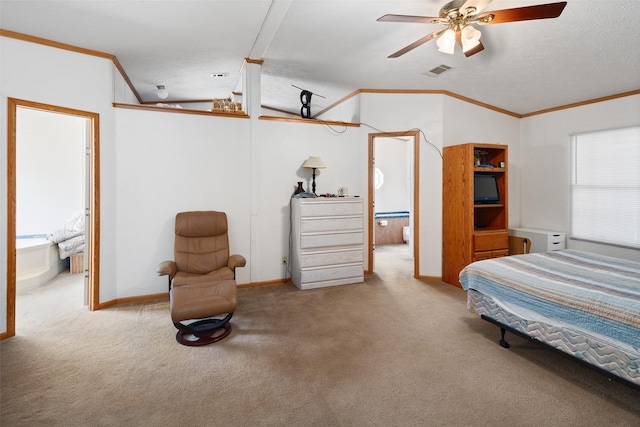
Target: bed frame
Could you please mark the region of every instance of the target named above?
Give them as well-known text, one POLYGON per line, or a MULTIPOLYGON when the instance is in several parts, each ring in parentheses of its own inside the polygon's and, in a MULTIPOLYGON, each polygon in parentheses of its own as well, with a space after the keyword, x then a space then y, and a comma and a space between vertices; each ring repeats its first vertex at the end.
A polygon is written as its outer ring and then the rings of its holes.
POLYGON ((582 311, 573 311, 578 300, 588 300, 582 292, 590 292, 594 286, 607 299, 604 305, 593 305, 601 310, 618 310, 633 319, 629 325, 637 325, 640 282, 640 265, 637 263, 567 250, 567 254, 531 254, 476 262, 466 267, 460 275, 462 285, 467 291, 467 309, 500 328, 499 346, 510 348, 504 334, 508 331, 557 352, 634 389, 640 391, 640 350, 636 326, 626 326, 621 330, 594 327, 594 323, 577 320, 576 316, 584 316, 582 311), (557 292, 569 297, 567 306, 559 305, 565 309, 564 318, 555 316, 556 311, 547 312, 547 307, 538 305, 531 297, 554 300, 558 296, 557 292), (622 294, 625 302, 619 310, 609 302, 609 291, 619 299, 622 294), (596 273, 602 275, 597 279, 591 279, 596 273))
POLYGON ((551 345, 509 326, 503 324, 485 315, 479 316, 484 320, 497 326, 500 327, 501 337, 498 343, 504 348, 509 348, 509 344, 505 339, 505 335, 506 331, 511 332, 534 343, 572 360, 577 362, 581 365, 605 375, 609 379, 621 383, 634 389, 640 392, 640 384, 630 381, 613 374, 609 371, 599 366, 594 365, 567 353, 556 348, 551 345))

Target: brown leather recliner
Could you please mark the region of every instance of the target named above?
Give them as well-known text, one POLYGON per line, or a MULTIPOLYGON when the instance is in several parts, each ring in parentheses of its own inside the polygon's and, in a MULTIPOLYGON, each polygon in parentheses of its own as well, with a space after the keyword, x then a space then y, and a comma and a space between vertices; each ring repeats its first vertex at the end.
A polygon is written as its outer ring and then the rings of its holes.
POLYGON ((227 218, 225 212, 208 211, 178 212, 175 222, 174 260, 160 263, 157 270, 160 276, 167 275, 169 280, 170 308, 172 320, 178 331, 175 339, 183 345, 203 345, 218 341, 229 335, 231 328, 229 322, 237 305, 237 296, 235 276, 235 269, 247 265, 244 256, 229 254, 227 218), (213 318, 225 314, 224 319, 213 318), (182 323, 191 320, 198 320, 191 323, 182 323))

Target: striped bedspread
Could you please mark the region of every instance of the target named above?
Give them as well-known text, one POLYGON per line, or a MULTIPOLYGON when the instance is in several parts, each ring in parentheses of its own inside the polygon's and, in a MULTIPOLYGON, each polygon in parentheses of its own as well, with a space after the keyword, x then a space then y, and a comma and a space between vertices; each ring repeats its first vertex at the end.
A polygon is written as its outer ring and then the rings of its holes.
POLYGON ((460 274, 460 281, 465 290, 473 289, 501 301, 531 310, 543 316, 615 339, 640 349, 640 263, 589 253, 572 250, 558 251, 505 257, 475 262, 464 268, 460 274))

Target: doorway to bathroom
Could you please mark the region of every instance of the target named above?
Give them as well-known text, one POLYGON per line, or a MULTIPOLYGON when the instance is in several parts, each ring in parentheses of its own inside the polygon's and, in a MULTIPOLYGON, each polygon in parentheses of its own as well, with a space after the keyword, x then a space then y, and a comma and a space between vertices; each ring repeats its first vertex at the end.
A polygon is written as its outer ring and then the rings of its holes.
POLYGON ((368 263, 366 273, 371 274, 375 272, 376 248, 385 251, 386 257, 390 252, 394 256, 412 258, 413 276, 419 278, 419 223, 418 219, 419 199, 419 130, 413 131, 378 133, 369 134, 368 201, 368 263))
MULTIPOLYGON (((97 310, 99 301, 99 228, 99 114, 34 102, 8 98, 7 217, 7 281, 6 285, 7 305, 6 332, 0 338, 7 338, 15 335, 17 276, 17 237, 25 237, 24 230, 50 226, 44 233, 43 241, 49 243, 48 235, 56 228, 64 229, 64 220, 59 221, 59 227, 46 223, 65 209, 53 209, 57 198, 65 199, 64 191, 59 184, 63 179, 55 175, 67 173, 57 159, 56 147, 49 136, 51 129, 62 122, 74 123, 76 130, 81 132, 77 155, 79 166, 76 180, 81 195, 76 194, 75 198, 81 200, 75 210, 72 220, 78 229, 81 222, 83 245, 83 258, 75 268, 80 269, 84 278, 84 301, 89 310, 97 310), (40 119, 48 120, 49 124, 42 125, 40 134, 30 137, 26 134, 32 132, 40 119), (27 178, 19 172, 34 168, 39 161, 41 168, 27 178), (22 146, 23 137, 40 146, 22 146), (34 212, 45 213, 39 220, 34 212), (38 157, 29 158, 38 151, 38 157), (62 167, 56 170, 56 163, 62 167), (28 122, 29 126, 22 126, 28 122)), ((76 191, 69 187, 69 192, 76 191)), ((66 136, 59 141, 67 140, 66 136)))

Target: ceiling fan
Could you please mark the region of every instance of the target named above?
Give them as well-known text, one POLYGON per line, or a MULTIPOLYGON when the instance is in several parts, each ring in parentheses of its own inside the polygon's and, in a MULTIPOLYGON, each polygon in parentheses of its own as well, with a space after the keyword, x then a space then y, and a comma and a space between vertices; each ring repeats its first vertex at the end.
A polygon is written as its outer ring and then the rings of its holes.
POLYGON ((396 58, 435 38, 436 38, 439 51, 453 55, 456 42, 461 46, 466 57, 482 51, 484 47, 480 40, 481 33, 471 24, 486 25, 519 21, 555 18, 561 14, 567 2, 560 2, 516 8, 498 10, 486 12, 482 12, 492 0, 453 0, 443 6, 440 10, 438 17, 387 14, 381 17, 376 21, 387 22, 399 22, 441 24, 446 26, 427 35, 396 52, 388 56, 388 58, 396 58))

